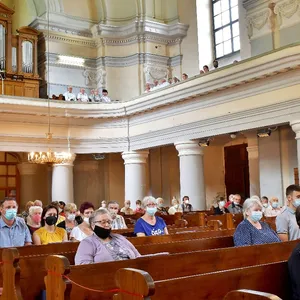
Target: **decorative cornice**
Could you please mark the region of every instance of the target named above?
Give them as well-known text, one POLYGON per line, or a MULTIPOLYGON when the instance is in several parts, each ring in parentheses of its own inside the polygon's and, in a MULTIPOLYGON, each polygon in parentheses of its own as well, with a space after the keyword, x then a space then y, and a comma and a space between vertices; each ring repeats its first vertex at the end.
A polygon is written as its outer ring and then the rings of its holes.
POLYGON ((279 25, 281 26, 283 22, 283 18, 285 18, 289 19, 298 12, 299 17, 300 15, 300 9, 299 11, 300 5, 300 0, 283 0, 281 1, 280 1, 275 4, 274 11, 275 14, 278 15, 279 25))
POLYGON ((122 157, 124 161, 124 165, 133 164, 144 164, 148 161, 147 160, 149 153, 149 151, 148 150, 144 151, 146 150, 142 151, 132 151, 124 152, 122 153, 122 157))

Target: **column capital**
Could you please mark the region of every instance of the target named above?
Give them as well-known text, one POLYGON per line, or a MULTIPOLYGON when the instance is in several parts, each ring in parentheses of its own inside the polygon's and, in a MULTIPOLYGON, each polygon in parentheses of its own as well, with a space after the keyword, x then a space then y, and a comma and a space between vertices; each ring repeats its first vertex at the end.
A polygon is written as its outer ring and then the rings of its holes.
POLYGON ((198 142, 194 141, 187 141, 183 142, 177 142, 174 144, 178 152, 178 156, 180 157, 181 156, 198 155, 202 155, 204 154, 203 149, 199 146, 198 142))
POLYGON ((23 162, 23 163, 17 165, 17 167, 21 176, 24 175, 32 175, 36 174, 36 173, 38 169, 38 164, 35 164, 27 162, 23 162))
POLYGON ((76 157, 76 154, 72 154, 72 155, 68 162, 59 164, 53 164, 53 167, 58 166, 68 166, 73 167, 73 164, 76 157))
POLYGON ((123 152, 122 155, 123 161, 124 159, 124 164, 146 164, 149 152, 148 150, 145 150, 141 151, 131 151, 123 152))
POLYGON ((300 139, 300 120, 294 120, 296 121, 292 121, 291 120, 290 125, 292 128, 292 129, 296 134, 296 139, 300 139))
POLYGON ((248 158, 251 159, 257 159, 258 157, 258 146, 249 146, 248 148, 247 146, 248 158))

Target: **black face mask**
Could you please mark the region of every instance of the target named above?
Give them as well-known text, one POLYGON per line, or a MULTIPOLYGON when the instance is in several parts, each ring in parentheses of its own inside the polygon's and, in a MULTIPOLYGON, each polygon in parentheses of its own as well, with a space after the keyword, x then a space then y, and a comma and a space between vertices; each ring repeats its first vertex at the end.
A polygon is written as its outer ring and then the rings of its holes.
POLYGON ((49 216, 47 217, 46 217, 45 221, 47 225, 51 226, 56 224, 57 220, 57 217, 55 216, 49 216))
POLYGON ((102 239, 105 239, 110 235, 111 231, 111 227, 110 229, 106 229, 99 226, 95 225, 94 232, 98 237, 102 239))

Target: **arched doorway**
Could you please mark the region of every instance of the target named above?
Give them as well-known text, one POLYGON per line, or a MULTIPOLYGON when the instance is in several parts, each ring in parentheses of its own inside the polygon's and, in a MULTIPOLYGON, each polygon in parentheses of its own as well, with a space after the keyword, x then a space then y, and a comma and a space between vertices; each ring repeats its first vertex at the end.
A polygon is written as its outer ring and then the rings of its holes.
POLYGON ((20 186, 20 178, 19 173, 17 167, 18 162, 18 158, 17 154, 5 152, 0 152, 0 200, 4 199, 6 197, 10 197, 15 199, 19 204, 20 186))

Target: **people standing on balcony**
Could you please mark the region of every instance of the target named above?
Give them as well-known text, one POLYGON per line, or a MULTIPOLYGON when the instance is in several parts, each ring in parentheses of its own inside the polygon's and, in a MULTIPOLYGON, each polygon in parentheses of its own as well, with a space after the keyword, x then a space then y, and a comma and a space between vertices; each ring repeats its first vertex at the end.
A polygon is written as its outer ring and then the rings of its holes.
POLYGON ((153 83, 153 87, 152 87, 151 91, 153 91, 159 88, 159 81, 155 79, 153 83))
POLYGON ((172 78, 168 78, 168 81, 169 85, 173 84, 173 79, 172 78))
POLYGON ((122 210, 120 211, 126 215, 133 215, 134 213, 133 209, 130 208, 131 204, 130 200, 125 200, 124 205, 125 206, 121 209, 122 210))
POLYGON ((146 83, 145 89, 144 93, 147 93, 151 91, 151 87, 150 83, 146 83))
POLYGON ((163 88, 169 86, 169 81, 168 83, 164 77, 163 79, 161 79, 159 86, 159 88, 163 88))
POLYGON ((77 96, 77 100, 81 102, 87 102, 89 101, 89 97, 88 96, 85 92, 85 89, 83 88, 81 88, 80 91, 77 96))
POLYGON ((95 100, 95 91, 96 90, 92 89, 90 94, 88 98, 89 98, 89 102, 94 102, 95 100))
POLYGON ((175 84, 179 82, 180 82, 179 77, 178 79, 175 75, 173 78, 173 83, 175 84))
POLYGON ((208 73, 209 71, 209 67, 206 65, 204 65, 203 68, 204 73, 208 73))
POLYGON ((189 196, 184 196, 182 200, 182 206, 181 204, 183 212, 191 212, 193 209, 192 205, 189 202, 189 196))
POLYGON ((216 60, 214 60, 213 63, 214 68, 217 69, 218 67, 218 61, 216 60))
POLYGON ((182 78, 182 80, 187 80, 188 79, 188 75, 185 73, 183 73, 182 78))
POLYGON ((101 101, 106 103, 110 103, 111 101, 110 97, 108 95, 108 91, 105 89, 103 89, 102 92, 101 101))
POLYGON ((65 101, 76 101, 76 97, 74 93, 73 94, 73 90, 72 86, 68 86, 67 90, 68 91, 64 93, 63 96, 65 97, 65 101))

